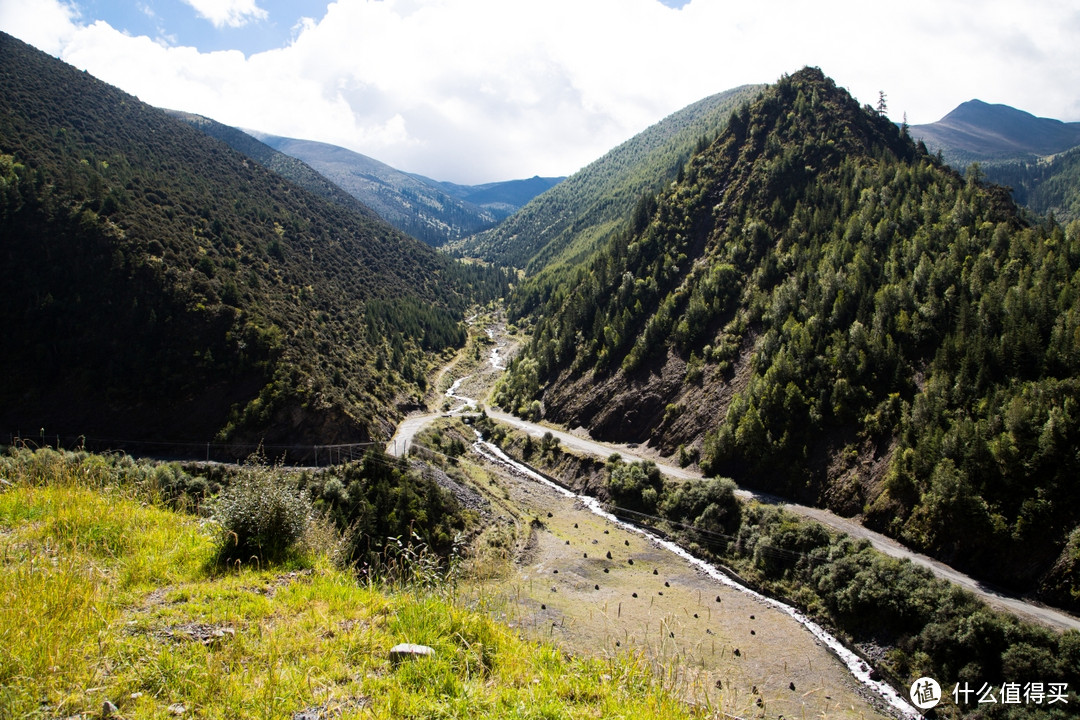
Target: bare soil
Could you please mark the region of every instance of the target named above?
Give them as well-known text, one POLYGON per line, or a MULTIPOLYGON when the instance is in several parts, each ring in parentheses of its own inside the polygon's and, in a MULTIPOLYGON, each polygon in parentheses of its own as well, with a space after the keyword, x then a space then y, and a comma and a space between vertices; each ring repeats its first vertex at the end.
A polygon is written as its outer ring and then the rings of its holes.
POLYGON ((502 576, 474 589, 474 600, 498 609, 499 615, 532 636, 552 640, 572 652, 602 657, 636 652, 652 663, 664 682, 692 702, 713 707, 738 717, 835 718, 889 718, 882 706, 812 634, 787 615, 706 576, 686 562, 643 537, 593 514, 587 508, 547 487, 489 466, 490 481, 481 489, 515 508, 519 530, 519 553, 502 576))

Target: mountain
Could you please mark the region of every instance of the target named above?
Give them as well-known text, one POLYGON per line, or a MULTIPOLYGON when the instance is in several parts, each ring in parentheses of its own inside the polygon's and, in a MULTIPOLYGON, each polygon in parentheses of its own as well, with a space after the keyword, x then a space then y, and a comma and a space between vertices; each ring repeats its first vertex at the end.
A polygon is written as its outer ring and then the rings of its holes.
POLYGON ((979 163, 979 171, 986 180, 1012 188, 1014 200, 1040 216, 1054 215, 1059 221, 1068 222, 1080 217, 1080 123, 1043 118, 1003 105, 989 105, 975 99, 961 105, 937 123, 910 127, 911 136, 922 140, 933 153, 940 150, 944 159, 963 172, 973 163, 979 163))
POLYGON ((470 186, 432 180, 418 175, 413 175, 419 179, 442 189, 449 194, 461 200, 478 206, 489 211, 500 221, 511 215, 534 198, 563 181, 566 177, 544 177, 536 176, 526 179, 496 182, 470 186))
POLYGON ((319 142, 281 137, 250 131, 253 136, 270 147, 304 162, 375 212, 394 227, 435 247, 492 226, 497 222, 497 214, 461 199, 424 179, 402 172, 369 157, 337 146, 319 142))
POLYGON ((527 269, 527 274, 535 274, 545 267, 575 264, 625 224, 626 217, 643 194, 652 194, 676 177, 678 170, 702 138, 711 138, 721 129, 734 108, 760 90, 759 86, 745 86, 706 98, 670 116, 614 149, 550 190, 538 196, 511 217, 494 228, 451 244, 454 251, 502 265, 527 269))
POLYGON ((566 275, 532 313, 533 335, 495 393, 495 402, 521 413, 586 428, 597 438, 642 443, 740 483, 847 514, 980 577, 1075 606, 1080 538, 1080 456, 1080 351, 1080 225, 1026 224, 1005 190, 962 175, 936 160, 884 117, 858 103, 816 69, 808 68, 782 80, 736 112, 720 136, 690 159, 680 179, 640 206, 630 220, 589 262, 566 275))
POLYGON ((208 135, 218 139, 269 169, 312 193, 361 215, 377 218, 377 213, 302 161, 272 148, 243 130, 222 124, 201 115, 173 110, 164 110, 167 114, 184 121, 208 135))
POLYGON ((6 341, 0 346, 0 420, 11 431, 30 428, 127 440, 205 441, 214 438, 318 443, 355 442, 381 437, 405 404, 422 392, 431 355, 464 340, 460 317, 467 304, 504 293, 507 280, 492 271, 460 265, 366 213, 323 200, 198 130, 6 35, 0 37, 0 284, 6 341))
POLYGON ((1055 119, 1041 118, 1006 105, 985 103, 978 99, 963 103, 939 121, 930 124, 910 126, 909 132, 913 138, 922 140, 931 152, 941 150, 946 161, 955 166, 965 166, 971 163, 1008 159, 1033 159, 1062 152, 1080 144, 1080 122, 1066 123, 1055 119))

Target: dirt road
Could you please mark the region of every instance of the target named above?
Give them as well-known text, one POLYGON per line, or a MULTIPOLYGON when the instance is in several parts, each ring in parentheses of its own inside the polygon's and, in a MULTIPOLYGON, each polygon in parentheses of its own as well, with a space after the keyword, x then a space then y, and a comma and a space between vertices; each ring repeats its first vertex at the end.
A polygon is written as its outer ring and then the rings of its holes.
MULTIPOLYGON (((1059 610, 1028 601, 987 585, 941 562, 911 550, 892 539, 868 529, 853 520, 838 516, 826 510, 788 502, 781 498, 740 488, 737 492, 740 497, 783 506, 787 510, 854 537, 868 540, 876 549, 893 557, 904 558, 929 569, 938 577, 948 580, 972 592, 993 607, 1008 611, 1058 630, 1080 629, 1080 619, 1059 610)), ((466 410, 469 403, 477 404, 472 398, 484 398, 517 348, 507 335, 505 323, 499 317, 482 332, 491 344, 486 357, 469 363, 457 359, 439 373, 458 378, 445 394, 456 406, 451 412, 466 410)), ((571 432, 553 425, 534 423, 494 408, 487 408, 486 412, 491 418, 524 431, 535 437, 541 437, 548 431, 565 447, 578 453, 605 458, 616 452, 629 461, 652 460, 664 474, 676 479, 691 479, 703 477, 694 469, 681 468, 637 447, 591 440, 581 431, 571 432)), ((444 413, 429 412, 410 416, 403 420, 386 450, 399 456, 404 454, 418 431, 444 413)))
MULTIPOLYGON (((972 592, 993 607, 1000 608, 1059 630, 1073 629, 1080 630, 1080 619, 1061 611, 1031 602, 991 587, 941 562, 911 550, 892 539, 864 527, 856 521, 838 516, 826 510, 788 502, 781 498, 740 488, 737 493, 740 497, 778 505, 795 514, 812 519, 832 529, 846 533, 855 538, 866 539, 879 551, 898 558, 904 558, 929 569, 937 576, 950 581, 972 592)), ((487 412, 490 417, 524 431, 535 437, 540 437, 547 432, 558 438, 562 446, 577 452, 603 458, 616 452, 628 461, 653 460, 664 474, 677 479, 702 478, 701 472, 667 463, 630 446, 601 442, 545 424, 533 423, 501 411, 489 408, 487 412)))

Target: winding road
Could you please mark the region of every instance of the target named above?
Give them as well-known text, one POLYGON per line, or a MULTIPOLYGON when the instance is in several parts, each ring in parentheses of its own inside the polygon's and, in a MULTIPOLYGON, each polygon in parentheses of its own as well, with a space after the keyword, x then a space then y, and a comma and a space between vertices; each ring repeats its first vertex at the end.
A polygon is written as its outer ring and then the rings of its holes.
MULTIPOLYGON (((841 517, 827 510, 789 502, 779 497, 739 488, 737 496, 779 506, 794 514, 814 520, 834 530, 843 532, 854 538, 868 540, 875 549, 893 557, 905 559, 929 569, 935 576, 949 581, 973 593, 992 607, 1005 610, 1057 630, 1080 630, 1080 619, 1059 610, 1024 599, 983 583, 937 560, 911 550, 893 539, 869 529, 851 519, 841 517)), ((699 479, 704 476, 698 471, 671 464, 628 445, 597 441, 552 425, 531 422, 494 408, 485 408, 488 417, 523 431, 536 438, 550 432, 565 449, 603 459, 614 453, 629 461, 653 461, 664 475, 677 479, 699 479)), ((399 456, 405 455, 416 433, 436 418, 473 410, 476 405, 475 400, 455 394, 459 381, 447 391, 446 396, 459 401, 463 404, 451 412, 414 414, 407 417, 400 423, 393 438, 387 445, 387 452, 399 456)), ((503 370, 498 344, 491 354, 490 362, 494 369, 503 370)))

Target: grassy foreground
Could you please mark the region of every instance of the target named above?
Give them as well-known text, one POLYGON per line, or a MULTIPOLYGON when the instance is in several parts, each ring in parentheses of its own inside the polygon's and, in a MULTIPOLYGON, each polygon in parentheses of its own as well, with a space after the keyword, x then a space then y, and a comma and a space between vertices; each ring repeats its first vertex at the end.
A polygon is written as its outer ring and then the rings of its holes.
POLYGON ((292 718, 299 720, 339 717, 660 718, 713 716, 708 709, 686 707, 653 676, 644 661, 630 654, 607 660, 570 658, 553 646, 524 641, 510 628, 455 603, 453 589, 423 590, 358 583, 352 573, 335 568, 326 553, 302 548, 274 566, 219 565, 215 534, 204 518, 171 509, 158 500, 152 483, 128 483, 99 457, 43 451, 17 451, 0 459, 0 717, 100 717, 107 700, 122 718, 292 718), (435 658, 392 666, 387 651, 399 642, 423 643, 435 648, 435 658))

